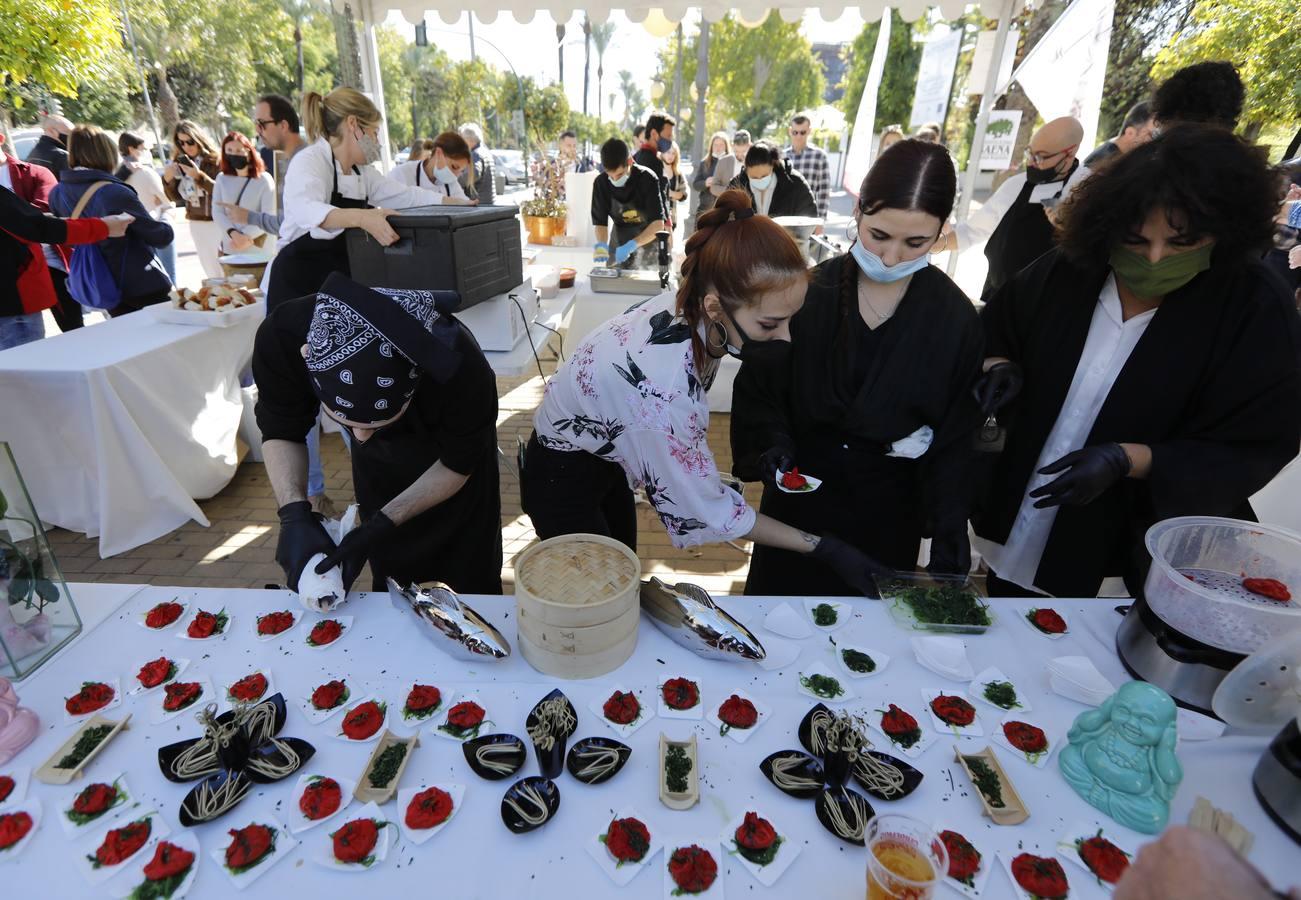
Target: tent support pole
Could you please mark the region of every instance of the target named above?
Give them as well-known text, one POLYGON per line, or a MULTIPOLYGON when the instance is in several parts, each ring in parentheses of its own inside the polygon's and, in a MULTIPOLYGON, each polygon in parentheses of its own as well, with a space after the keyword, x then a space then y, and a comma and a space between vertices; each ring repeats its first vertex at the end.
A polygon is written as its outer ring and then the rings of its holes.
MULTIPOLYGON (((997 96, 998 80, 1016 0, 1004 0, 999 17, 994 48, 983 90, 971 148, 963 177, 961 198, 957 217, 958 221, 965 221, 968 215, 979 169, 980 158, 985 140, 990 112, 997 96)), ((957 251, 950 254, 949 267, 950 275, 956 266, 957 251)))

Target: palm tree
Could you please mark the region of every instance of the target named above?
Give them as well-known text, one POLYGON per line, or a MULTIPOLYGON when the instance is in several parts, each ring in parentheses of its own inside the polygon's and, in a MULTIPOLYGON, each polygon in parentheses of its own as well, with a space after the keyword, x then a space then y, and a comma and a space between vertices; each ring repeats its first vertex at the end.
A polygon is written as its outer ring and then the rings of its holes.
POLYGON ((302 27, 306 18, 319 7, 314 0, 280 0, 281 6, 284 11, 294 22, 294 30, 293 35, 296 52, 296 81, 297 93, 296 100, 300 102, 304 92, 305 75, 302 27))
POLYGON ((588 112, 588 97, 590 78, 591 43, 592 33, 592 28, 590 17, 584 12, 582 26, 584 37, 584 47, 585 53, 582 104, 583 115, 586 116, 588 112))
POLYGON ((620 91, 624 99, 625 107, 623 126, 626 130, 631 130, 635 124, 634 116, 639 115, 645 106, 645 98, 635 81, 631 72, 627 70, 621 70, 619 74, 620 82, 620 91))
POLYGON ((596 85, 597 89, 597 119, 602 118, 602 96, 603 58, 612 40, 615 28, 614 22, 608 21, 597 25, 590 25, 590 39, 596 50, 598 60, 596 85))

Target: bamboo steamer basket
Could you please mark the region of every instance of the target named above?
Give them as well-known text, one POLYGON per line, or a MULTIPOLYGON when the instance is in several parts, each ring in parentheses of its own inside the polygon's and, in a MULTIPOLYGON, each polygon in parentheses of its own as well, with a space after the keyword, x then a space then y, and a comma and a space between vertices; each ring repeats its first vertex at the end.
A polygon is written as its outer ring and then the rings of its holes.
POLYGON ((621 543, 599 535, 575 534, 545 540, 527 549, 515 562, 518 641, 522 655, 537 670, 556 677, 576 679, 596 677, 612 671, 628 659, 635 648, 640 614, 640 564, 635 554, 621 543))

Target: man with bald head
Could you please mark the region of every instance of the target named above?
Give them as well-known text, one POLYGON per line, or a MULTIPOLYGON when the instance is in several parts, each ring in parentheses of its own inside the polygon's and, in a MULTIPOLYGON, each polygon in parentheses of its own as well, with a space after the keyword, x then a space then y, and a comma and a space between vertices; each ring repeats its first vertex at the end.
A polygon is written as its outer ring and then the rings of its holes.
POLYGON ((33 147, 26 160, 29 164, 40 165, 50 170, 58 179, 67 167, 68 154, 66 148, 67 135, 72 131, 72 125, 63 115, 43 115, 40 122, 44 134, 33 147))
POLYGON ((1007 179, 983 206, 938 243, 934 252, 949 250, 961 251, 984 241, 989 270, 982 292, 982 298, 1000 287, 1020 270, 1054 246, 1052 214, 1054 208, 1089 173, 1076 157, 1084 135, 1080 121, 1072 117, 1062 117, 1046 123, 1032 137, 1025 153, 1025 170, 1007 179))

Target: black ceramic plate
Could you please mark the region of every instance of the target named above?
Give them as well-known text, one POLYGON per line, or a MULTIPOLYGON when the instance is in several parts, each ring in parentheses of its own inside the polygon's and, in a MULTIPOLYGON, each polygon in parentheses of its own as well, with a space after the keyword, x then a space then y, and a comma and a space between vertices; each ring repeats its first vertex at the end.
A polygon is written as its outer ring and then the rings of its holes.
POLYGON ((574 720, 574 724, 565 731, 562 739, 566 740, 572 736, 576 729, 577 717, 577 711, 563 692, 556 688, 543 698, 530 712, 526 720, 526 728, 532 727, 537 722, 537 711, 541 704, 554 699, 561 699, 568 707, 570 713, 574 720))
POLYGON ((598 784, 609 780, 621 770, 631 755, 631 748, 614 739, 603 737, 590 737, 578 741, 570 751, 567 758, 567 767, 573 777, 586 784, 598 784), (581 757, 591 750, 615 750, 618 754, 618 761, 610 771, 593 775, 581 774, 588 762, 581 757))
POLYGON ((885 753, 877 751, 868 751, 872 756, 885 763, 897 767, 902 773, 904 777, 904 784, 900 791, 888 794, 870 786, 864 779, 856 766, 852 773, 854 778, 867 793, 878 799, 887 801, 903 799, 913 793, 923 780, 924 774, 904 761, 885 753))
POLYGON ((814 751, 811 738, 812 732, 812 717, 818 712, 832 713, 830 709, 822 703, 816 703, 809 711, 801 721, 798 728, 798 737, 801 744, 809 753, 817 755, 814 751))
POLYGON ((503 798, 501 809, 501 816, 504 823, 511 832, 518 834, 528 832, 545 825, 557 813, 560 803, 560 793, 555 783, 545 777, 532 776, 519 780, 509 788, 503 798), (532 787, 540 796, 545 807, 539 810, 533 802, 522 795, 525 787, 532 787), (526 811, 541 816, 541 821, 528 821, 509 805, 512 799, 526 811))
POLYGON ((547 695, 535 706, 526 719, 526 727, 530 732, 538 721, 538 709, 544 703, 557 699, 562 701, 568 709, 574 723, 560 733, 553 735, 554 739, 550 748, 545 750, 534 740, 534 747, 541 773, 548 778, 558 777, 563 770, 567 740, 576 731, 577 713, 570 701, 558 688, 547 695))
POLYGON ((787 794, 798 799, 813 799, 821 793, 824 776, 823 766, 817 758, 797 750, 783 750, 772 754, 760 763, 760 769, 773 785, 787 794), (777 785, 773 775, 773 763, 777 758, 797 758, 801 763, 792 770, 794 774, 818 782, 818 786, 801 789, 790 789, 777 785))
POLYGON ((212 767, 191 777, 181 778, 173 774, 172 765, 175 759, 183 752, 193 745, 198 743, 203 738, 193 738, 167 745, 158 749, 158 760, 161 772, 167 780, 177 783, 185 783, 210 776, 222 770, 220 764, 215 762, 212 767))
POLYGON ((467 762, 476 774, 488 780, 501 780, 512 776, 525 764, 527 757, 527 750, 523 741, 514 735, 502 733, 483 736, 463 743, 462 748, 467 762), (511 766, 510 772, 500 772, 484 767, 476 756, 479 748, 489 745, 509 747, 514 751, 510 753, 503 752, 493 758, 511 766))
POLYGON ((246 797, 253 787, 252 782, 239 773, 224 770, 197 784, 184 798, 180 807, 179 820, 182 827, 190 827, 212 821, 232 810, 246 797), (199 795, 207 788, 217 792, 228 780, 233 780, 236 785, 223 808, 209 812, 206 816, 199 816, 198 803, 199 795))
POLYGON ((872 807, 865 797, 849 788, 837 788, 824 791, 818 795, 816 802, 816 813, 820 822, 831 834, 848 843, 858 846, 864 846, 864 840, 861 835, 856 839, 841 835, 833 825, 829 812, 830 807, 837 806, 842 810, 842 814, 848 823, 861 822, 864 832, 869 821, 875 814, 872 807), (853 807, 858 807, 859 813, 856 818, 853 807))
POLYGON ((298 756, 298 766, 289 768, 290 760, 278 745, 269 740, 249 751, 244 768, 245 774, 250 781, 259 784, 267 784, 279 781, 293 773, 314 756, 315 748, 304 740, 292 737, 285 737, 277 739, 281 744, 286 745, 298 756), (256 770, 252 764, 255 760, 279 770, 289 769, 281 775, 270 776, 256 770))

